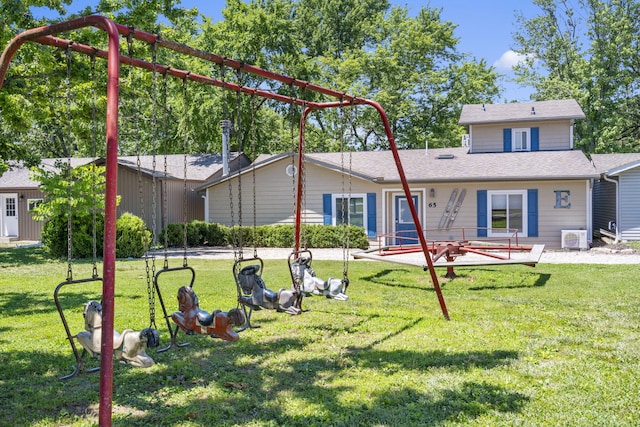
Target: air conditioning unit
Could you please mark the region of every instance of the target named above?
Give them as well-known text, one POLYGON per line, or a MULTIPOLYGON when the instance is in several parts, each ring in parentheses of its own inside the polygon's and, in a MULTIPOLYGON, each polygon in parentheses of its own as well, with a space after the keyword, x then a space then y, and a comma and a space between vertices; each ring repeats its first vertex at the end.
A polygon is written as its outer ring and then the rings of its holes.
POLYGON ((564 249, 588 249, 587 230, 562 230, 561 235, 561 247, 564 249))

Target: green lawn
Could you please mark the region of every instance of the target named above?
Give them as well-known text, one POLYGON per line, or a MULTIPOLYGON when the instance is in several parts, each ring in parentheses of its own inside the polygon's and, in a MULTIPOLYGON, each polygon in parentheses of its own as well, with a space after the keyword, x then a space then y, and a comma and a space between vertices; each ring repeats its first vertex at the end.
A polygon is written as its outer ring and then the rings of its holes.
MULTIPOLYGON (((340 302, 318 297, 304 299, 305 313, 294 317, 271 311, 254 312, 253 323, 262 327, 242 332, 239 342, 229 343, 203 336, 184 337, 192 345, 159 354, 149 352, 157 363, 147 370, 116 364, 114 371, 113 425, 178 426, 640 426, 640 335, 640 268, 628 265, 554 265, 489 267, 457 270, 458 279, 440 282, 452 320, 444 320, 427 273, 416 267, 368 261, 350 262, 350 301, 340 302)), ((55 286, 66 278, 66 263, 47 260, 39 249, 0 249, 0 426, 80 426, 97 424, 99 374, 81 374, 64 382, 57 379, 71 372, 75 361, 52 297, 55 286)), ((119 261, 116 276, 116 330, 147 328, 149 319, 144 261, 119 261)), ((202 310, 235 308, 236 293, 232 275, 232 261, 193 260, 189 260, 197 274, 195 288, 202 310)), ((73 334, 82 330, 82 304, 101 293, 97 286, 89 284, 65 286, 60 297, 73 334)), ((265 260, 264 278, 269 289, 288 287, 287 260, 265 260)), ((342 262, 316 260, 313 265, 319 277, 341 276, 342 262)), ((172 311, 177 308, 175 294, 183 279, 178 273, 165 283, 163 297, 172 311)), ((168 333, 158 303, 158 324, 163 345, 167 343, 168 333)), ((74 278, 90 275, 90 264, 74 264, 74 278)), ((181 259, 170 260, 172 266, 180 265, 181 259)))

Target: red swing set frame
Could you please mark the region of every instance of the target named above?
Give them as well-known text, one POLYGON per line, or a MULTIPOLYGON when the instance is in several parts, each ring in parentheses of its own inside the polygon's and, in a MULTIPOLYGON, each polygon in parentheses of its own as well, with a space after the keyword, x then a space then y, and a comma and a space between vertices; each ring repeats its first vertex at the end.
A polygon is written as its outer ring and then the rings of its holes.
MULTIPOLYGON (((103 313, 99 424, 106 427, 111 425, 113 378, 113 331, 114 319, 115 255, 118 141, 118 116, 120 65, 124 64, 192 81, 300 106, 304 109, 300 119, 298 155, 298 170, 302 172, 304 164, 304 131, 308 115, 315 110, 360 105, 369 105, 378 111, 394 158, 405 195, 417 230, 422 229, 386 113, 379 103, 269 71, 231 59, 203 51, 116 23, 102 16, 94 15, 24 31, 11 40, 0 56, 0 87, 1 91, 12 57, 25 42, 32 42, 73 51, 90 56, 96 56, 107 60, 106 113, 106 176, 102 299, 103 313), (120 35, 135 39, 180 53, 292 86, 324 95, 334 101, 314 102, 220 80, 190 72, 152 63, 120 54, 120 35), (61 33, 92 26, 105 32, 108 38, 107 51, 54 36, 61 33)), ((432 261, 424 234, 417 233, 444 318, 448 320, 449 316, 432 261)), ((300 249, 302 182, 298 178, 296 202, 295 227, 295 251, 300 249)))

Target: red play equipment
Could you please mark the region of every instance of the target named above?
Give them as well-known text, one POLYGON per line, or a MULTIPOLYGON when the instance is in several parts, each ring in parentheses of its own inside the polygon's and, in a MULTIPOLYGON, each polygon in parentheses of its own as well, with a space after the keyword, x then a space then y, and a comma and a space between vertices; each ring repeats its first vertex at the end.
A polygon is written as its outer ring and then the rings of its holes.
MULTIPOLYGON (((163 39, 159 36, 118 24, 102 16, 89 16, 25 31, 13 38, 0 56, 0 86, 1 90, 11 60, 20 47, 27 42, 33 42, 62 49, 66 49, 107 60, 106 117, 106 178, 102 301, 103 315, 99 424, 104 427, 111 426, 113 380, 113 342, 116 235, 116 191, 118 147, 118 115, 120 68, 123 64, 207 85, 300 106, 304 108, 300 121, 300 131, 298 153, 298 170, 302 170, 304 163, 304 129, 308 115, 315 110, 367 104, 378 111, 393 155, 408 204, 417 230, 421 230, 420 222, 385 111, 378 103, 287 76, 275 73, 231 59, 192 48, 186 45, 163 39), (139 40, 154 46, 171 50, 243 72, 323 95, 329 100, 323 102, 313 102, 241 85, 125 56, 120 54, 120 35, 139 40), (105 32, 108 38, 107 51, 69 40, 59 38, 54 35, 87 27, 93 27, 105 32)), ((425 238, 422 233, 418 233, 419 241, 444 317, 449 317, 425 238)), ((302 183, 298 180, 295 223, 295 250, 300 250, 301 208, 302 183)))

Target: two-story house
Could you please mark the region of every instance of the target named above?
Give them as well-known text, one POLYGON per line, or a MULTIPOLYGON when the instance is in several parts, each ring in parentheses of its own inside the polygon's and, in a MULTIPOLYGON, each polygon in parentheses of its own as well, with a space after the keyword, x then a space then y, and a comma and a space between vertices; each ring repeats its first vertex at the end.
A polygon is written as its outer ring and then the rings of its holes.
MULTIPOLYGON (((548 247, 563 247, 563 230, 574 232, 564 238, 573 246, 576 232, 581 240, 576 245, 586 245, 591 239, 592 210, 591 197, 593 181, 599 176, 589 159, 579 150, 573 150, 573 122, 585 116, 575 100, 563 100, 512 104, 464 105, 459 122, 468 129, 467 135, 452 148, 405 150, 398 153, 427 239, 490 239, 505 242, 518 230, 518 244, 544 244, 548 247)), ((309 153, 305 155, 303 221, 309 224, 340 224, 344 219, 343 210, 348 209, 350 222, 364 227, 370 239, 388 245, 410 238, 415 228, 391 151, 369 151, 342 153, 309 153)), ((295 186, 297 173, 291 153, 260 157, 240 174, 210 181, 195 189, 206 191, 205 220, 230 225, 231 217, 245 225, 262 224, 293 223, 295 186), (242 204, 242 219, 237 208, 242 204)))

